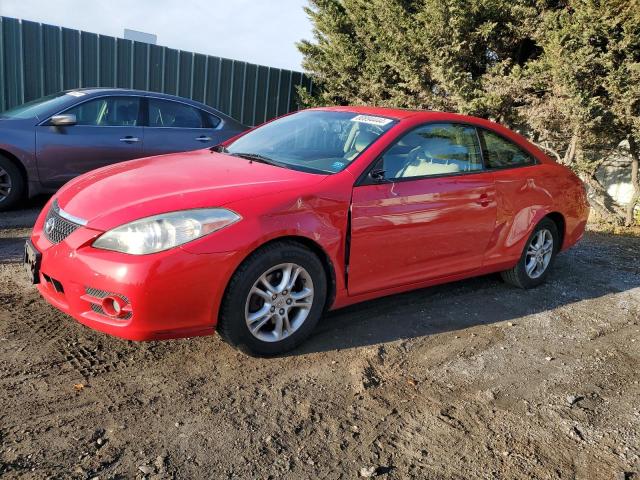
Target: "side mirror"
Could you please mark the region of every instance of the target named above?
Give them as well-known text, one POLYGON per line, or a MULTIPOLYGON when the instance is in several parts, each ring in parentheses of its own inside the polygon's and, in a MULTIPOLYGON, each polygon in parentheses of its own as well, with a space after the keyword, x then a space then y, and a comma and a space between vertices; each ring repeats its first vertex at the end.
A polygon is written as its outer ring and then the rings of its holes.
POLYGON ((75 125, 77 122, 76 116, 72 114, 63 114, 59 115, 55 115, 50 118, 49 124, 55 126, 68 126, 75 125))
POLYGON ((374 169, 370 171, 369 176, 373 181, 377 183, 381 183, 386 181, 385 172, 385 170, 377 168, 374 168, 374 169))

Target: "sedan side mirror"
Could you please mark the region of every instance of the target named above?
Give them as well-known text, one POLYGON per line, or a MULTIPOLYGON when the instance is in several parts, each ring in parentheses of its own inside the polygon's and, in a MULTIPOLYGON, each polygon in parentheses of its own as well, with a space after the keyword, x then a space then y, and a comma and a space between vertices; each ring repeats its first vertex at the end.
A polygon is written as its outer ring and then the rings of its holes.
POLYGON ((49 124, 55 126, 68 126, 75 125, 77 122, 76 116, 73 114, 63 114, 59 115, 55 115, 50 118, 49 124))
POLYGON ((369 176, 374 182, 378 183, 382 183, 386 181, 385 170, 378 168, 374 168, 374 169, 370 171, 369 176))

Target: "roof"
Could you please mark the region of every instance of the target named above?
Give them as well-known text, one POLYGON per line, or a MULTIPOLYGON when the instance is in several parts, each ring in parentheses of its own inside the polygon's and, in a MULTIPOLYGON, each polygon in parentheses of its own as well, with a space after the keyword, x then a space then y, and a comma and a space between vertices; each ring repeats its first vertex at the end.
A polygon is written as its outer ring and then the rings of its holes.
POLYGON ((324 110, 341 111, 366 115, 381 116, 398 120, 419 117, 419 120, 428 121, 434 120, 439 121, 454 121, 463 122, 473 120, 474 123, 488 122, 485 119, 448 112, 429 110, 396 108, 365 106, 331 106, 329 107, 319 107, 318 110, 324 110))
POLYGON ((541 149, 531 142, 521 134, 491 120, 471 116, 448 112, 425 110, 380 107, 358 106, 331 106, 329 107, 319 107, 315 110, 324 110, 339 111, 360 114, 390 118, 401 121, 408 119, 411 124, 418 125, 421 123, 433 123, 440 122, 445 123, 449 122, 472 125, 491 130, 514 142, 523 148, 528 151, 535 151, 536 158, 549 158, 541 149))
POLYGON ((223 117, 228 122, 230 121, 241 125, 238 121, 214 107, 197 100, 161 92, 125 88, 105 87, 85 87, 79 88, 65 90, 65 92, 69 92, 78 91, 83 92, 90 96, 104 94, 123 94, 128 95, 151 96, 164 99, 179 101, 213 113, 218 116, 223 117))
POLYGON ((393 108, 366 106, 333 106, 329 107, 319 107, 318 110, 328 110, 349 112, 370 115, 382 116, 397 119, 403 119, 422 113, 435 113, 425 110, 393 108))
POLYGON ((179 97, 175 95, 168 94, 161 92, 150 91, 135 89, 124 88, 108 87, 84 87, 82 88, 75 88, 66 90, 66 92, 75 91, 80 91, 88 93, 86 94, 105 93, 127 93, 139 95, 153 95, 170 97, 183 99, 184 100, 191 100, 184 97, 179 97))
POLYGON ((428 122, 435 121, 469 123, 501 130, 506 130, 504 127, 492 121, 483 118, 448 112, 429 110, 396 108, 363 106, 330 106, 314 108, 317 110, 327 110, 338 111, 391 118, 397 120, 404 120, 410 118, 420 121, 428 122))

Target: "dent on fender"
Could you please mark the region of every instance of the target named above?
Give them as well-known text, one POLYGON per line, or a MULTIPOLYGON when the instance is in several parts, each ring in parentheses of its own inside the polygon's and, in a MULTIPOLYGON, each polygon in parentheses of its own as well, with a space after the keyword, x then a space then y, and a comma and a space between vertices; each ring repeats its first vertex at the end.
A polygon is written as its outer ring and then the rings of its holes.
POLYGON ((550 209, 546 206, 540 205, 533 205, 535 206, 526 207, 515 214, 512 225, 508 232, 504 242, 505 247, 511 247, 517 245, 526 238, 527 238, 532 228, 545 216, 550 213, 550 209))

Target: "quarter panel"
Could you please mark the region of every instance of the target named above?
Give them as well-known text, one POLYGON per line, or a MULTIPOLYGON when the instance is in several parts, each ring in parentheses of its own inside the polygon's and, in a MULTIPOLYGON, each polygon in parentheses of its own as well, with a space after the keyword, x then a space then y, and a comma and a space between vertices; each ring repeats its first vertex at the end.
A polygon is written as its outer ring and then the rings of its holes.
POLYGON ((494 233, 485 254, 485 265, 508 263, 515 263, 520 257, 525 242, 536 223, 547 214, 553 210, 553 194, 548 187, 550 173, 544 165, 532 166, 501 170, 494 172, 497 204, 497 219, 494 233))
POLYGON ((508 169, 495 172, 498 212, 495 232, 488 246, 484 266, 500 265, 511 266, 520 258, 526 241, 537 223, 551 212, 559 212, 565 220, 566 231, 562 232, 564 240, 563 249, 574 243, 582 234, 586 222, 585 203, 580 194, 581 187, 574 175, 565 168, 555 164, 540 164, 534 166, 508 169))

